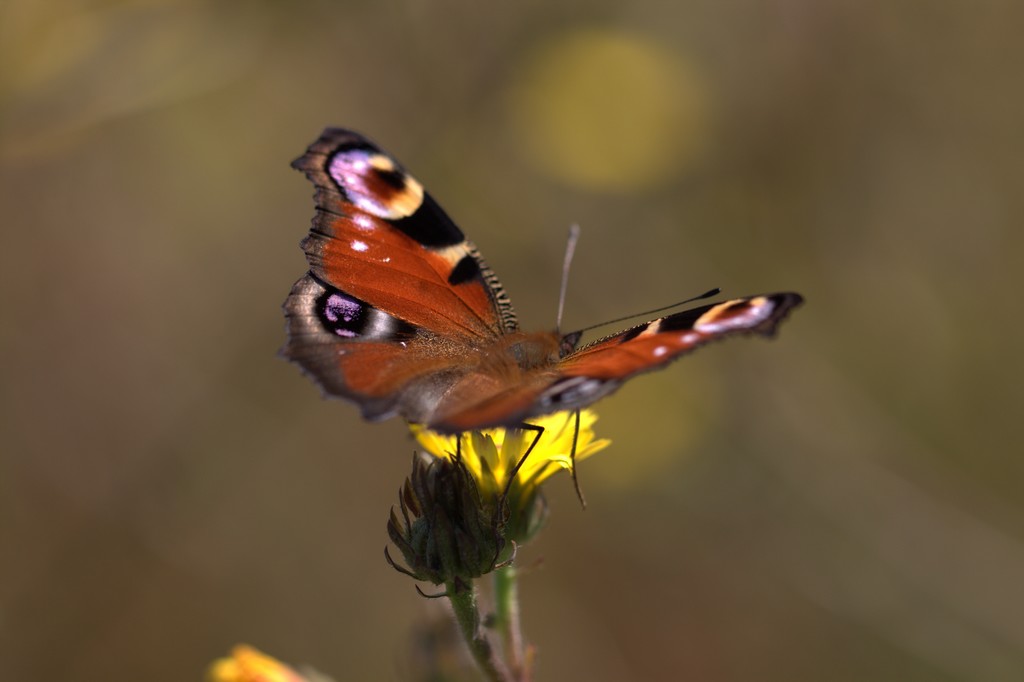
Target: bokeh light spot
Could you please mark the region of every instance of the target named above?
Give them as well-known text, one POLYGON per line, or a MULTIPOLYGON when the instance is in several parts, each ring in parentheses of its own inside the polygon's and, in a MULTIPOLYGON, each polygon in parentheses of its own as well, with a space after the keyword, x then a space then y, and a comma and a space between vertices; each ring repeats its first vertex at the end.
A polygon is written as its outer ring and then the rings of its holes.
POLYGON ((528 53, 513 82, 508 101, 514 135, 528 161, 563 182, 589 190, 631 192, 651 187, 694 164, 707 137, 708 93, 691 62, 649 39, 619 31, 585 28, 558 35, 528 53))

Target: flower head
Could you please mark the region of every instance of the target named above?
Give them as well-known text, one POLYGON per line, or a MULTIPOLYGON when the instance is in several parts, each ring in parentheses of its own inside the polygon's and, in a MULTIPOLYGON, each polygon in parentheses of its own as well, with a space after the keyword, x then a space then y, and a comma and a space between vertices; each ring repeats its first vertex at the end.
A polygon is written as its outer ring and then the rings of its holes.
POLYGON ((574 460, 578 462, 608 446, 611 442, 606 439, 596 439, 592 427, 598 416, 589 409, 579 412, 579 428, 577 433, 575 412, 560 412, 530 420, 535 429, 498 428, 453 435, 443 435, 416 425, 411 425, 412 432, 423 449, 435 457, 454 461, 458 457, 471 474, 483 500, 499 500, 507 493, 508 516, 504 535, 520 544, 526 541, 541 527, 546 514, 546 505, 540 492, 540 484, 559 471, 572 469, 574 460), (523 459, 529 449, 529 456, 523 459))
POLYGON ((388 524, 388 535, 401 551, 409 568, 401 568, 388 558, 395 568, 416 578, 461 589, 510 558, 514 548, 509 542, 521 544, 530 539, 544 523, 547 507, 539 485, 556 472, 573 467, 573 461, 584 459, 610 444, 607 439, 595 439, 592 428, 597 415, 584 410, 578 416, 573 412, 564 412, 536 419, 528 428, 498 428, 446 436, 413 424, 410 428, 424 451, 414 457, 412 472, 401 489, 399 512, 393 509, 388 524))

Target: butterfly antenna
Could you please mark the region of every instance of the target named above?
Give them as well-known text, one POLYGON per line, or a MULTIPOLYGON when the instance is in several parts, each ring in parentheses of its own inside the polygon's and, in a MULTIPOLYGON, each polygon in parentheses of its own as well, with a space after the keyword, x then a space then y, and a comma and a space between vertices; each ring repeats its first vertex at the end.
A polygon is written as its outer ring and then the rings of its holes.
POLYGON ((581 333, 611 324, 628 320, 642 316, 647 316, 677 307, 684 304, 712 297, 721 293, 721 288, 716 287, 700 295, 665 306, 650 310, 607 321, 586 327, 576 333, 581 333))
POLYGON ((556 322, 556 331, 561 329, 561 324, 563 316, 565 300, 566 298, 569 273, 575 250, 580 234, 580 228, 578 224, 572 224, 569 229, 569 233, 567 241, 562 274, 556 322))

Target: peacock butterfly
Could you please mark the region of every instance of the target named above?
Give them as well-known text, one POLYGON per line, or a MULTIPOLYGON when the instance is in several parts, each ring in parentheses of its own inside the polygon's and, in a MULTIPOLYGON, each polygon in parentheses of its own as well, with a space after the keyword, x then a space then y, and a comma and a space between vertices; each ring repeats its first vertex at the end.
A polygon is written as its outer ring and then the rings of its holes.
POLYGON ((577 348, 582 333, 520 332, 513 309, 497 278, 475 248, 417 180, 367 138, 348 130, 329 128, 292 164, 314 183, 316 210, 309 235, 301 242, 311 270, 296 283, 284 304, 289 339, 281 353, 296 363, 319 384, 325 394, 358 402, 365 419, 378 420, 397 415, 437 431, 453 433, 490 427, 519 425, 531 417, 586 406, 617 389, 629 377, 667 365, 670 361, 710 341, 747 332, 770 336, 788 312, 803 301, 795 292, 756 295, 693 308, 647 322, 577 348))

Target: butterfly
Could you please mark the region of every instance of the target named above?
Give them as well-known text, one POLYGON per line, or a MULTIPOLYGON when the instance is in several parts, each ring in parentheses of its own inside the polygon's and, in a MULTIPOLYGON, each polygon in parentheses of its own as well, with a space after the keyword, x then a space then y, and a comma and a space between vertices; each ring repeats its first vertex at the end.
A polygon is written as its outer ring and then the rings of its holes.
POLYGON ((498 279, 476 249, 418 181, 373 142, 350 130, 328 128, 292 165, 314 183, 316 212, 302 245, 310 271, 295 283, 284 304, 288 339, 282 354, 299 365, 327 394, 356 402, 369 421, 396 416, 444 433, 523 425, 531 417, 585 407, 614 391, 632 376, 653 370, 710 341, 747 333, 772 336, 778 324, 803 299, 796 293, 775 293, 738 298, 667 315, 579 347, 581 333, 521 332, 510 301, 498 279))

